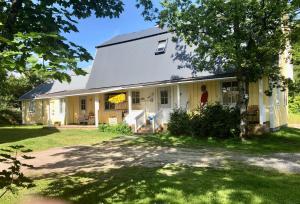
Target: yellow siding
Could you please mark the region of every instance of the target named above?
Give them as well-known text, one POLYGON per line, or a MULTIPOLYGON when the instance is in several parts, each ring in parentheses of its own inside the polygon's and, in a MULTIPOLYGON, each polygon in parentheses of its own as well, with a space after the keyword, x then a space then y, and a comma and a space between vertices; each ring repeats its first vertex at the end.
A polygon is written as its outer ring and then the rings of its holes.
POLYGON ((35 112, 29 112, 29 105, 30 101, 22 101, 22 111, 23 123, 26 124, 47 124, 48 118, 48 113, 47 109, 49 102, 48 100, 44 100, 44 108, 42 104, 43 103, 42 100, 35 100, 35 112))
POLYGON ((258 82, 254 82, 256 83, 250 83, 249 86, 249 106, 252 105, 258 105, 259 103, 259 95, 258 82))
MULTIPOLYGON (((42 117, 42 100, 36 100, 36 109, 35 113, 29 113, 29 101, 22 101, 23 121, 26 124, 30 124, 39 123, 48 124, 48 119, 49 105, 50 103, 50 123, 60 122, 62 124, 79 124, 79 116, 94 114, 95 95, 90 95, 88 96, 79 96, 67 97, 65 98, 66 106, 66 116, 59 112, 59 107, 60 99, 44 100, 44 114, 42 117), (87 110, 85 112, 80 110, 80 99, 83 97, 87 98, 86 99, 87 110)), ((218 102, 222 103, 221 81, 209 81, 205 82, 199 82, 183 84, 180 85, 182 89, 186 93, 188 102, 188 110, 191 111, 195 110, 200 105, 201 91, 201 86, 206 85, 208 93, 208 103, 212 104, 218 102)), ((145 88, 137 90, 140 91, 141 103, 132 106, 133 110, 146 110, 147 114, 152 114, 156 112, 158 108, 158 97, 157 88, 145 88)), ((110 118, 117 118, 118 123, 122 122, 128 109, 128 103, 126 102, 115 106, 117 110, 105 110, 104 94, 99 94, 99 123, 108 123, 110 118)), ((275 89, 273 92, 273 102, 275 127, 278 127, 287 124, 287 108, 284 103, 284 99, 283 92, 280 92, 280 104, 276 104, 276 94, 278 94, 275 89)), ((259 97, 258 82, 249 84, 249 105, 259 105, 259 97)), ((269 118, 271 104, 270 103, 270 98, 264 94, 263 101, 265 107, 266 121, 270 121, 270 116, 269 118)), ((173 99, 172 103, 176 106, 177 100, 176 86, 172 86, 171 92, 172 90, 173 99)), ((267 78, 264 78, 263 90, 268 90, 268 82, 267 78)))
POLYGON ((73 96, 75 97, 68 97, 67 100, 67 107, 68 105, 67 110, 68 116, 66 117, 68 117, 67 121, 68 119, 68 124, 76 124, 78 123, 79 115, 79 97, 77 96, 73 96))
POLYGON ((200 82, 187 84, 187 88, 189 101, 189 110, 192 111, 198 108, 200 104, 201 92, 201 87, 202 85, 206 85, 208 93, 208 103, 212 104, 221 101, 221 89, 219 81, 210 81, 208 82, 200 82))
MULTIPOLYGON (((123 121, 122 112, 125 110, 105 110, 104 94, 101 94, 99 98, 100 98, 99 118, 99 122, 102 123, 107 123, 109 122, 109 118, 117 118, 117 122, 120 123, 124 122, 123 121)), ((120 107, 116 106, 117 109, 128 109, 127 105, 124 107, 120 107)))

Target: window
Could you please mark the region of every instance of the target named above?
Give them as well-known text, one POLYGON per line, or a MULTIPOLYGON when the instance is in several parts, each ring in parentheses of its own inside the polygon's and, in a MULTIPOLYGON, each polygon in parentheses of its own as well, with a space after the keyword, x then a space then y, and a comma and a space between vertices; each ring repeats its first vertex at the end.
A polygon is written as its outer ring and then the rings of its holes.
POLYGON ((158 42, 158 46, 157 49, 155 53, 156 55, 165 53, 167 44, 167 40, 162 40, 158 42))
POLYGON ((106 94, 105 97, 105 110, 115 110, 115 104, 114 103, 110 103, 109 100, 109 98, 117 94, 106 94))
POLYGON ((86 99, 81 99, 80 102, 80 109, 83 111, 87 110, 86 109, 86 99))
POLYGON ((223 105, 235 105, 237 103, 238 99, 238 85, 236 81, 231 81, 233 82, 223 82, 222 85, 222 97, 223 105))
MULTIPOLYGON (((64 113, 64 104, 65 100, 64 99, 60 99, 59 104, 59 110, 61 114, 64 113)), ((82 102, 81 104, 81 109, 82 107, 82 102)), ((84 108, 85 106, 85 102, 84 103, 84 108)), ((86 109, 82 109, 80 110, 84 110, 86 109)), ((85 101, 85 99, 81 99, 84 100, 85 101)))
POLYGON ((35 100, 34 102, 33 100, 29 102, 29 112, 34 113, 35 111, 35 100))
POLYGON ((160 92, 160 96, 161 104, 163 105, 168 104, 168 91, 166 90, 161 90, 160 92))
POLYGON ((132 94, 132 103, 135 104, 140 104, 140 92, 138 91, 133 91, 132 94))

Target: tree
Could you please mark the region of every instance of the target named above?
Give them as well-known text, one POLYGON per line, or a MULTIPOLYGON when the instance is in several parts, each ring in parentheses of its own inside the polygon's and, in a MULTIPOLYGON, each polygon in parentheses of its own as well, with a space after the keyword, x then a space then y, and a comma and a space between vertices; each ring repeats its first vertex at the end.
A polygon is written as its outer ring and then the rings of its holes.
MULTIPOLYGON (((61 81, 65 80, 69 81, 70 77, 67 73, 68 69, 76 74, 85 74, 84 70, 78 67, 78 61, 90 61, 92 58, 86 49, 81 46, 67 40, 63 35, 65 33, 78 32, 76 25, 78 19, 85 19, 94 14, 98 18, 110 17, 108 18, 118 17, 124 8, 123 0, 104 0, 86 1, 74 0, 70 1, 62 0, 5 0, 0 2, 0 102, 0 124, 2 120, 8 122, 6 115, 10 118, 14 115, 19 115, 12 108, 20 106, 16 99, 21 96, 20 92, 24 93, 30 89, 48 79, 57 79, 61 81), (20 78, 16 79, 11 73, 21 74, 20 78)), ((138 7, 145 7, 141 15, 147 15, 149 20, 154 10, 151 0, 136 0, 138 7)))
MULTIPOLYGON (((289 36, 287 28, 295 18, 298 1, 278 0, 213 0, 177 0, 171 1, 165 0, 162 4, 163 8, 158 17, 161 26, 166 26, 173 30, 178 38, 184 39, 188 44, 196 47, 195 51, 195 55, 192 61, 193 67, 198 71, 202 71, 206 70, 212 72, 220 71, 227 72, 232 72, 238 80, 239 98, 237 106, 240 110, 241 118, 241 138, 247 135, 247 114, 249 83, 254 82, 263 77, 268 77, 270 84, 270 90, 274 87, 284 87, 286 83, 280 72, 278 55, 285 50, 289 36)), ((273 93, 270 91, 266 93, 269 94, 273 93)))
MULTIPOLYGON (((76 64, 80 61, 88 61, 92 59, 91 55, 81 46, 67 40, 62 33, 78 32, 76 25, 78 19, 85 19, 94 14, 98 18, 110 17, 108 18, 118 17, 124 8, 122 0, 102 0, 86 1, 74 0, 70 1, 62 0, 5 0, 0 2, 0 84, 6 80, 7 72, 32 73, 36 73, 45 75, 49 78, 53 78, 61 80, 71 80, 65 70, 70 70, 78 74, 82 74, 86 73, 76 64)), ((146 15, 153 6, 150 0, 137 0, 137 6, 143 6, 147 9, 141 14, 146 15)))
POLYGON ((294 97, 300 95, 300 21, 298 18, 295 23, 294 29, 292 31, 291 36, 292 52, 292 56, 294 68, 294 81, 290 81, 289 92, 289 96, 291 97, 292 101, 294 97))
POLYGON ((0 193, 0 200, 7 192, 16 193, 18 189, 18 188, 22 187, 23 188, 29 188, 34 187, 33 180, 28 177, 25 176, 21 171, 22 166, 23 167, 27 167, 32 168, 34 166, 23 163, 24 162, 19 159, 27 160, 35 158, 22 153, 27 153, 32 151, 29 149, 25 149, 25 147, 21 145, 12 145, 14 146, 9 146, 9 148, 3 149, 1 149, 0 158, 0 163, 3 163, 3 165, 9 165, 8 169, 3 169, 5 170, 0 171, 0 190, 4 190, 0 193), (20 153, 22 154, 24 155, 20 155, 20 153))

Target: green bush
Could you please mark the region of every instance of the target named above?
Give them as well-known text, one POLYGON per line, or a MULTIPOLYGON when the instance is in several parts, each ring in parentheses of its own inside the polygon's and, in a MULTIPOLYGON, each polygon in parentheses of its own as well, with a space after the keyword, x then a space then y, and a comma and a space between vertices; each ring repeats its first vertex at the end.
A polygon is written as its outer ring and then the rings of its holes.
POLYGON ((296 96, 294 97, 290 97, 289 100, 289 111, 292 113, 296 114, 300 114, 300 96, 296 96))
POLYGON ((22 115, 20 110, 16 109, 3 109, 1 110, 0 111, 0 125, 14 125, 21 124, 22 122, 22 115))
POLYGON ((191 120, 191 134, 195 136, 204 137, 210 137, 225 138, 237 136, 239 133, 239 126, 240 120, 239 111, 234 108, 225 107, 219 104, 209 105, 204 108, 200 110, 195 114, 192 115, 191 120))
POLYGON ((124 134, 128 135, 133 133, 132 132, 131 127, 130 128, 127 124, 123 123, 121 124, 114 125, 104 124, 99 124, 99 128, 100 132, 108 132, 115 133, 124 134))
POLYGON ((174 109, 170 114, 170 120, 168 124, 168 130, 171 134, 176 135, 180 135, 189 134, 190 132, 190 118, 186 111, 182 109, 174 109))
POLYGON ((199 137, 213 137, 224 138, 233 137, 239 134, 239 126, 240 120, 239 111, 234 108, 224 107, 218 103, 214 105, 207 105, 204 109, 199 109, 192 114, 193 115, 188 115, 185 110, 179 109, 175 109, 170 115, 170 120, 168 125, 168 129, 172 135, 186 135, 188 134, 199 137))

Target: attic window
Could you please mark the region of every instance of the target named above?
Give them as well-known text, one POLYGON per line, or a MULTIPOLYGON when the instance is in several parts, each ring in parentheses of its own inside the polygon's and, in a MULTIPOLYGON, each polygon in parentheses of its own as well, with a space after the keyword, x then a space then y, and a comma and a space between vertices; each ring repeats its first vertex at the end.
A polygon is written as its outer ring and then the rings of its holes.
POLYGON ((156 55, 165 53, 167 44, 167 40, 162 40, 158 42, 158 46, 157 49, 155 53, 156 55))

